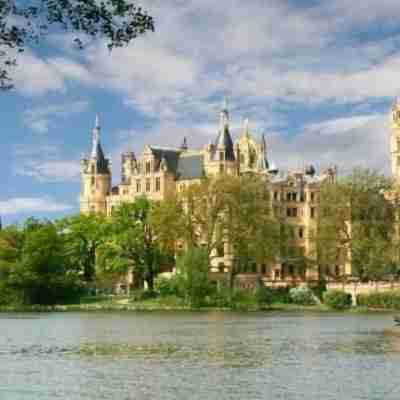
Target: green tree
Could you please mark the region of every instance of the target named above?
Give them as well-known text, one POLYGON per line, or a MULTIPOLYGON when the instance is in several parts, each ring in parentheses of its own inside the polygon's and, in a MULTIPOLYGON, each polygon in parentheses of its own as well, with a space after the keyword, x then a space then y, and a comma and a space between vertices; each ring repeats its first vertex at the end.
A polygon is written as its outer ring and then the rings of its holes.
POLYGON ((17 291, 10 286, 10 275, 15 267, 17 262, 21 255, 23 244, 23 233, 15 226, 10 226, 0 231, 0 305, 8 305, 19 301, 19 297, 17 291))
POLYGON ((224 197, 222 192, 225 178, 213 178, 203 178, 200 183, 188 186, 179 193, 178 200, 182 210, 180 217, 179 223, 181 227, 180 231, 181 237, 188 248, 199 246, 200 243, 210 258, 213 251, 223 244, 222 226, 220 222, 221 215, 225 208, 224 197))
POLYGON ((182 203, 178 201, 178 199, 175 195, 158 202, 153 202, 150 211, 149 220, 155 234, 156 240, 164 252, 174 254, 176 247, 177 241, 183 238, 185 234, 182 203))
POLYGON ((111 227, 109 239, 103 243, 99 252, 99 260, 103 271, 117 272, 121 274, 126 274, 132 268, 137 282, 141 285, 144 280, 147 283, 149 290, 154 290, 154 280, 159 270, 161 265, 167 257, 159 244, 156 240, 156 236, 150 218, 152 203, 144 197, 136 199, 134 203, 124 203, 113 212, 110 221, 111 227))
POLYGON ((80 214, 75 216, 65 218, 59 221, 57 225, 60 232, 64 235, 66 254, 69 257, 71 265, 82 275, 85 281, 93 281, 95 277, 96 267, 96 255, 99 248, 102 244, 107 239, 110 226, 105 217, 102 215, 89 214, 89 215, 80 214))
POLYGON ((178 285, 183 293, 185 294, 185 300, 189 305, 197 307, 202 306, 206 297, 212 293, 213 288, 209 280, 209 257, 205 249, 191 247, 178 258, 177 263, 178 285))
POLYGON ((220 221, 224 237, 229 244, 232 260, 230 275, 230 286, 234 285, 235 276, 239 273, 253 269, 255 264, 273 263, 279 255, 279 223, 273 215, 268 184, 261 176, 226 176, 221 188, 224 207, 224 210, 220 217, 220 221))
POLYGON ((34 229, 30 226, 25 228, 22 248, 9 274, 8 280, 9 286, 23 294, 24 302, 28 304, 49 304, 64 303, 78 295, 81 289, 78 276, 68 263, 68 259, 65 255, 64 241, 62 235, 59 234, 55 225, 50 222, 45 222, 35 225, 34 229))
MULTIPOLYGON (((327 183, 322 187, 320 195, 320 206, 316 238, 319 263, 325 267, 336 264, 340 261, 351 263, 353 275, 363 280, 371 280, 381 279, 396 272, 394 255, 396 246, 395 235, 395 204, 386 197, 391 187, 391 181, 385 177, 373 171, 366 169, 355 169, 350 175, 334 183, 327 183)), ((327 273, 326 267, 323 272, 327 273)))
POLYGON ((138 36, 154 29, 154 23, 152 17, 128 0, 28 0, 24 1, 10 0, 0 0, 0 57, 2 64, 0 71, 0 89, 10 89, 13 85, 9 70, 16 65, 16 54, 24 51, 27 45, 33 45, 41 43, 44 37, 51 32, 75 32, 73 40, 80 50, 85 47, 82 38, 84 34, 87 38, 104 37, 110 50, 116 47, 120 47, 128 44, 138 36))

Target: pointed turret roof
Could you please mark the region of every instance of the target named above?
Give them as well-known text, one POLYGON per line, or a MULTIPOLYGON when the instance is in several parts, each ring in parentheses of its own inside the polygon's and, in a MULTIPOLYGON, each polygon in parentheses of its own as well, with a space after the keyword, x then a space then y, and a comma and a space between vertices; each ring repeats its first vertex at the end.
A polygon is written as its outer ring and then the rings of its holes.
POLYGON ((183 139, 183 141, 180 147, 183 150, 187 150, 188 148, 187 139, 186 135, 183 139))
POLYGON ((268 159, 267 161, 266 142, 264 132, 261 136, 260 145, 260 153, 257 162, 257 168, 260 170, 265 171, 263 170, 268 170, 269 166, 268 159))
POLYGON ((100 133, 101 129, 98 115, 96 115, 95 126, 92 133, 93 137, 92 140, 92 146, 91 159, 96 161, 97 173, 101 174, 105 174, 109 173, 108 162, 105 157, 101 144, 100 139, 100 133))
POLYGON ((227 102, 225 98, 220 114, 220 124, 219 131, 218 135, 214 144, 214 160, 219 160, 220 151, 224 151, 226 161, 234 161, 235 159, 234 147, 232 139, 229 130, 229 112, 227 108, 227 102))

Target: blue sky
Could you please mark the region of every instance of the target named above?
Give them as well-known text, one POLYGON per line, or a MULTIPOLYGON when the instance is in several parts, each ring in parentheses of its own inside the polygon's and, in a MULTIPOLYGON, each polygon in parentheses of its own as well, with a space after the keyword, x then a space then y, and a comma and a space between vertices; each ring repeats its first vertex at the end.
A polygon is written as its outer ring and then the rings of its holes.
POLYGON ((50 35, 45 47, 28 49, 18 60, 20 65, 15 71, 16 90, 0 96, 2 129, 0 137, 0 213, 5 223, 17 222, 29 216, 55 218, 79 211, 79 159, 89 151, 92 129, 96 113, 100 114, 103 148, 112 157, 115 185, 119 179, 119 153, 128 149, 140 152, 144 144, 177 145, 186 135, 192 147, 202 146, 216 135, 218 110, 224 96, 228 96, 232 117, 233 133, 237 135, 242 119, 249 118, 252 131, 266 134, 269 156, 281 169, 296 168, 312 162, 319 170, 336 163, 341 174, 358 165, 367 166, 389 174, 389 146, 388 113, 394 97, 400 93, 400 1, 396 0, 332 0, 328 1, 262 0, 144 0, 140 3, 155 17, 156 32, 138 39, 127 48, 115 50, 110 56, 103 41, 91 41, 84 52, 74 49, 70 35, 50 35))

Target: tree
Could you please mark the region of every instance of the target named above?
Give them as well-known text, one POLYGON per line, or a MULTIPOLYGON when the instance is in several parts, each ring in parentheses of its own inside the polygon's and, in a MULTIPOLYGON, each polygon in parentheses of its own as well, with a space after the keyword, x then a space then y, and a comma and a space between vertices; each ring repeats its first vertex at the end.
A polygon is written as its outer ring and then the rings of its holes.
MULTIPOLYGON (((318 219, 318 228, 316 237, 318 257, 318 261, 321 265, 328 266, 337 264, 341 261, 351 263, 353 275, 358 277, 362 280, 371 280, 381 279, 396 272, 394 267, 395 237, 395 204, 386 197, 391 185, 390 180, 385 177, 367 169, 355 169, 350 175, 335 183, 326 183, 322 188, 320 194, 320 207, 318 219)), ((325 269, 325 274, 329 271, 325 269)))
POLYGON ((18 294, 14 289, 10 287, 9 282, 10 275, 14 268, 21 254, 23 243, 23 233, 15 226, 10 226, 0 231, 0 305, 7 305, 18 302, 19 298, 18 294))
POLYGON ((44 222, 36 225, 34 229, 31 227, 25 227, 23 234, 23 242, 22 249, 15 261, 9 273, 8 281, 8 285, 17 291, 22 292, 24 303, 31 304, 52 304, 63 303, 74 298, 80 293, 79 277, 70 265, 64 251, 64 241, 62 235, 59 234, 55 225, 50 222, 44 222))
POLYGON ((185 234, 183 212, 182 204, 175 195, 158 202, 153 202, 150 210, 149 221, 155 233, 156 239, 159 245, 165 253, 169 253, 174 254, 176 249, 177 242, 183 238, 185 234))
POLYGON ((110 227, 103 215, 97 215, 93 214, 85 215, 81 214, 72 217, 68 217, 58 222, 58 229, 64 236, 65 241, 66 255, 69 257, 71 265, 73 265, 77 272, 82 275, 84 280, 88 282, 93 281, 95 277, 96 267, 96 254, 100 246, 107 238, 107 234, 110 227))
POLYGON ((73 40, 79 49, 84 49, 84 44, 81 37, 82 34, 92 38, 101 36, 106 38, 109 50, 129 44, 132 40, 148 31, 154 31, 154 23, 152 17, 128 0, 30 0, 25 1, 9 0, 0 0, 0 57, 3 61, 0 70, 0 89, 9 89, 13 87, 10 69, 16 65, 16 54, 24 51, 27 45, 40 43, 49 32, 52 27, 54 31, 73 31, 76 35, 73 40))
POLYGON ((192 306, 199 306, 203 305, 205 297, 211 294, 213 290, 213 288, 209 280, 209 257, 205 249, 190 247, 185 253, 178 257, 177 264, 177 274, 178 284, 185 296, 187 302, 192 306))
POLYGON ((159 244, 155 239, 156 238, 150 218, 152 203, 144 197, 136 199, 134 203, 124 203, 113 212, 110 220, 111 228, 108 240, 104 242, 99 251, 99 261, 103 271, 117 272, 121 274, 127 274, 131 268, 139 285, 145 280, 150 290, 154 290, 154 281, 162 263, 169 256, 162 251, 162 249, 159 244))
POLYGON ((226 176, 221 187, 224 209, 219 220, 223 231, 224 238, 229 245, 232 261, 230 273, 230 286, 233 288, 235 277, 238 273, 247 272, 252 269, 255 264, 274 262, 279 254, 279 225, 272 212, 268 183, 260 176, 226 176))
POLYGON ((204 248, 209 258, 217 248, 223 244, 222 226, 220 222, 221 215, 225 208, 223 192, 225 177, 212 178, 203 178, 199 183, 188 186, 179 193, 178 198, 181 210, 179 223, 181 227, 179 232, 182 234, 181 238, 187 247, 189 248, 201 245, 204 248))

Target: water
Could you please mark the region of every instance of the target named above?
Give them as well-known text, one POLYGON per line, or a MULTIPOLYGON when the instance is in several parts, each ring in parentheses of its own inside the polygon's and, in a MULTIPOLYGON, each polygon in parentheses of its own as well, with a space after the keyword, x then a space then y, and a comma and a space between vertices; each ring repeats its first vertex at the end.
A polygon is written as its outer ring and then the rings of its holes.
POLYGON ((90 400, 195 399, 220 400, 227 399, 344 400, 400 400, 400 333, 396 336, 391 315, 386 314, 356 315, 348 314, 226 313, 100 313, 7 314, 0 314, 0 400, 90 400))

